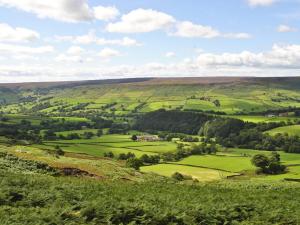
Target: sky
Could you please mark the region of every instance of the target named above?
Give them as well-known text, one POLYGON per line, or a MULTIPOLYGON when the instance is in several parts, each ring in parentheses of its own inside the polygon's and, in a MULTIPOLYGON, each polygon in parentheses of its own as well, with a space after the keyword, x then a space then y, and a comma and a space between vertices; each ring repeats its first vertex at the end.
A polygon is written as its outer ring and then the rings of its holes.
POLYGON ((0 82, 27 82, 106 79, 141 77, 178 77, 221 76, 298 76, 300 71, 300 0, 154 0, 0 0, 0 82))

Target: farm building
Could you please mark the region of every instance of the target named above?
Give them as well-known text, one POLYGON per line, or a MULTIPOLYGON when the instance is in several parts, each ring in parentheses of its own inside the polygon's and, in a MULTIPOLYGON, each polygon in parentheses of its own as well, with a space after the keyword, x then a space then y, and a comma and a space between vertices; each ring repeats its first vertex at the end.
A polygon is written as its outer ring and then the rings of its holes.
POLYGON ((277 115, 273 114, 269 114, 267 115, 266 116, 266 117, 271 118, 275 117, 277 115))
POLYGON ((283 112, 285 113, 280 113, 279 116, 282 117, 288 117, 289 115, 289 113, 287 112, 283 112))
POLYGON ((146 141, 151 142, 158 141, 162 140, 157 136, 153 135, 143 135, 141 136, 137 136, 137 141, 146 141))

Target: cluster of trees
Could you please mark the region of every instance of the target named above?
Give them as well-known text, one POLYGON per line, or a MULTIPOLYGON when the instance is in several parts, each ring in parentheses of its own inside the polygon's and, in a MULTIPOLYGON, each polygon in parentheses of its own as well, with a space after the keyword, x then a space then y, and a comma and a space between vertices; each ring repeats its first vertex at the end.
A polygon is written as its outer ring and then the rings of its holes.
MULTIPOLYGON (((68 133, 67 135, 63 135, 61 134, 57 135, 53 130, 46 130, 43 137, 44 140, 52 141, 57 140, 68 140, 85 139, 90 139, 94 137, 95 135, 94 133, 89 131, 85 132, 81 135, 80 135, 77 133, 68 133)), ((102 129, 99 129, 96 135, 99 137, 103 135, 103 133, 102 129)))
MULTIPOLYGON (((137 158, 135 154, 130 152, 126 153, 123 153, 119 154, 118 159, 119 160, 127 161, 126 162, 126 166, 129 167, 133 168, 137 170, 142 166, 149 165, 157 164, 160 162, 161 158, 159 155, 150 155, 144 154, 139 158, 137 158)), ((115 157, 114 153, 110 151, 111 152, 108 152, 104 153, 104 157, 109 158, 113 158, 115 157)))
POLYGON ((113 123, 109 129, 108 133, 109 132, 111 134, 125 134, 131 129, 130 125, 126 122, 122 123, 113 123))
POLYGON ((160 132, 158 135, 158 137, 164 140, 168 141, 172 141, 173 138, 178 138, 182 141, 187 142, 199 142, 199 138, 197 137, 193 137, 193 136, 180 133, 172 133, 164 132, 160 132))
MULTIPOLYGON (((70 133, 67 135, 56 135, 56 132, 78 130, 87 129, 85 128, 94 129, 98 129, 96 136, 101 136, 103 133, 102 128, 113 127, 114 130, 119 125, 114 125, 112 121, 101 118, 93 118, 92 122, 76 121, 66 121, 64 118, 60 119, 49 119, 43 120, 38 124, 33 124, 27 120, 22 120, 18 123, 7 123, 10 119, 2 115, 0 119, 0 136, 3 136, 9 139, 11 143, 16 143, 25 140, 28 144, 35 143, 40 143, 44 140, 49 140, 51 141, 60 139, 65 140, 82 139, 90 139, 96 135, 92 132, 88 131, 83 133, 81 136, 77 133, 70 133), (43 135, 40 134, 43 133, 43 135)), ((129 125, 127 125, 126 130, 129 130, 129 125)))
POLYGON ((174 133, 197 134, 200 128, 204 123, 213 118, 212 116, 206 114, 193 112, 175 111, 177 110, 166 111, 165 109, 161 109, 156 111, 147 113, 138 118, 134 126, 133 127, 134 129, 148 132, 155 131, 166 131, 174 133))
POLYGON ((274 136, 271 136, 263 132, 265 131, 280 126, 284 125, 284 123, 263 123, 257 124, 245 122, 235 119, 216 118, 216 119, 206 122, 204 126, 201 128, 199 133, 209 138, 215 138, 218 143, 226 147, 232 147, 247 148, 252 149, 273 151, 278 150, 283 150, 290 153, 300 153, 300 138, 297 136, 290 136, 286 134, 278 134, 274 136))
POLYGON ((39 133, 40 133, 39 129, 35 129, 37 128, 31 124, 31 122, 24 120, 23 120, 18 124, 6 124, 4 123, 0 124, 0 136, 3 136, 9 139, 12 144, 19 143, 21 143, 19 141, 23 140, 28 142, 26 144, 36 143, 38 144, 42 142, 42 138, 39 133))
POLYGON ((41 130, 52 130, 53 132, 68 131, 77 130, 81 130, 83 127, 88 128, 94 128, 93 124, 83 121, 67 121, 64 118, 60 119, 55 119, 43 120, 39 123, 41 124, 36 127, 41 130))
POLYGON ((286 170, 286 166, 281 164, 280 159, 280 155, 276 152, 272 152, 271 156, 269 157, 263 154, 258 154, 253 156, 252 161, 251 159, 252 164, 259 168, 257 172, 259 173, 270 174, 280 174, 285 172, 286 170))
POLYGON ((300 111, 300 109, 299 107, 289 106, 290 107, 275 109, 268 109, 264 111, 255 111, 247 112, 249 111, 234 113, 237 115, 266 115, 270 114, 279 115, 281 113, 292 112, 296 113, 296 112, 300 111))
POLYGON ((194 144, 189 147, 187 147, 180 143, 179 145, 178 143, 177 149, 175 152, 171 152, 163 153, 162 156, 163 161, 178 161, 189 156, 194 155, 213 154, 215 154, 217 151, 217 147, 215 143, 208 144, 206 143, 201 143, 200 145, 196 144, 194 144))
POLYGON ((112 120, 108 120, 98 116, 94 116, 89 119, 91 120, 93 124, 93 128, 94 127, 98 129, 104 128, 108 128, 112 126, 113 122, 112 120))
MULTIPOLYGON (((121 153, 118 158, 120 160, 126 160, 126 166, 129 167, 139 170, 140 167, 146 165, 158 164, 160 161, 160 156, 158 155, 149 155, 145 154, 143 155, 139 158, 136 157, 134 153, 128 152, 130 153, 124 154, 126 153, 121 153)), ((106 157, 108 156, 106 153, 106 157)))

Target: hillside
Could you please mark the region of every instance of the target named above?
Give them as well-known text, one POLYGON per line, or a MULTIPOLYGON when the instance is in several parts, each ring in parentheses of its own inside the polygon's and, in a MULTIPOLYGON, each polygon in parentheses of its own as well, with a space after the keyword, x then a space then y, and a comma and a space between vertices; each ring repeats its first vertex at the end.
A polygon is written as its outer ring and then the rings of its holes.
POLYGON ((1 110, 6 113, 31 114, 39 114, 55 116, 76 115, 98 113, 103 113, 109 116, 122 116, 130 115, 134 113, 143 113, 156 110, 161 108, 170 109, 190 110, 195 111, 219 112, 229 114, 249 114, 265 112, 268 110, 276 110, 280 109, 284 111, 291 107, 300 107, 300 78, 232 78, 234 77, 222 78, 215 77, 213 78, 159 78, 92 81, 54 83, 36 83, 14 84, 4 84, 0 85, 0 90, 2 93, 0 99, 2 103, 1 110))
POLYGON ((0 224, 49 224, 156 224, 161 225, 178 224, 183 225, 214 224, 299 224, 300 218, 299 211, 300 149, 299 127, 300 121, 300 78, 261 78, 216 77, 212 78, 157 78, 42 83, 0 84, 0 174, 1 178, 0 197, 0 224))

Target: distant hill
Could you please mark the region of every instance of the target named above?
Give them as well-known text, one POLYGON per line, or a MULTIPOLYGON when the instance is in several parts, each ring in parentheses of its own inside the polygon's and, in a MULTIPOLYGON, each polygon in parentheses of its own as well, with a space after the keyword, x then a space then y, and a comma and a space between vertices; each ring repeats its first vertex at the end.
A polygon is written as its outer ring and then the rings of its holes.
POLYGON ((163 108, 170 110, 177 110, 214 112, 230 114, 248 114, 280 109, 288 111, 290 107, 295 108, 300 107, 300 78, 296 77, 268 78, 238 77, 186 77, 182 78, 142 78, 78 81, 0 84, 0 104, 2 104, 1 111, 8 113, 42 114, 53 116, 66 116, 70 115, 81 116, 92 114, 101 114, 107 116, 125 116, 138 113, 143 113, 163 108))

